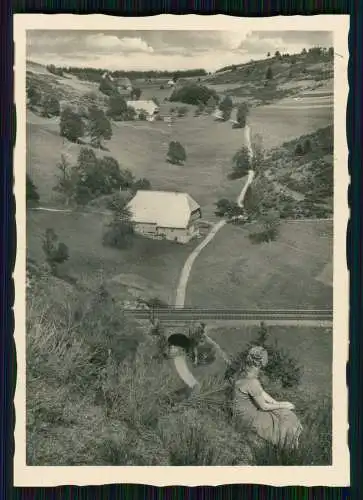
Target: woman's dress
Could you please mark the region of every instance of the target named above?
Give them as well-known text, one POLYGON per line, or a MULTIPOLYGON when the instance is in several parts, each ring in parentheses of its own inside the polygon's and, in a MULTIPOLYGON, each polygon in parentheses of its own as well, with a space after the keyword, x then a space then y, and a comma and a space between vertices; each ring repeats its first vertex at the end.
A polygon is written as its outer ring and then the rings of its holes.
POLYGON ((301 422, 293 411, 285 409, 271 410, 264 411, 259 408, 255 402, 255 398, 262 395, 263 390, 261 385, 257 378, 244 378, 237 381, 235 385, 234 412, 238 422, 238 427, 245 429, 247 432, 251 430, 256 433, 259 437, 273 444, 283 446, 296 446, 302 430, 301 422))

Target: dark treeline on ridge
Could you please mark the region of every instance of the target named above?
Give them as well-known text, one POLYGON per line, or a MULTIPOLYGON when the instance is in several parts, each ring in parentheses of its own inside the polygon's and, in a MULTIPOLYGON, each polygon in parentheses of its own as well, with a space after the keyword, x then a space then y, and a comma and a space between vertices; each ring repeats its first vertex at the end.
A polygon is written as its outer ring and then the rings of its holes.
POLYGON ((150 71, 134 70, 130 71, 122 70, 111 71, 104 69, 94 68, 68 67, 59 68, 63 71, 77 76, 80 79, 91 81, 99 82, 105 72, 109 73, 112 77, 117 78, 126 77, 133 80, 143 78, 143 79, 162 78, 172 78, 176 79, 184 77, 195 77, 208 75, 205 69, 197 69, 174 71, 168 71, 148 70, 150 71))

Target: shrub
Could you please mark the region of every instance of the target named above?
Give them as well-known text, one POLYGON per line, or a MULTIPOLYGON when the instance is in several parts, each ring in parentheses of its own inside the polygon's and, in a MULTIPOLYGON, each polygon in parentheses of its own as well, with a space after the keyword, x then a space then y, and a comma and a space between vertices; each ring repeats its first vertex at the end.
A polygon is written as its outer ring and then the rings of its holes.
POLYGON ((310 153, 312 150, 312 146, 311 142, 309 138, 308 138, 306 139, 305 139, 303 147, 304 154, 310 153))
POLYGON ((140 178, 142 179, 139 179, 133 183, 132 188, 133 191, 142 190, 151 190, 151 184, 149 180, 145 178, 140 178))
POLYGON ((225 373, 225 379, 233 379, 234 377, 244 365, 246 357, 251 347, 258 345, 264 347, 268 353, 268 363, 263 372, 271 382, 278 382, 282 388, 296 388, 300 384, 302 375, 302 369, 298 364, 297 360, 289 355, 290 354, 280 347, 276 341, 271 344, 270 337, 270 333, 265 325, 262 321, 255 340, 251 341, 244 350, 238 353, 232 360, 225 373))
POLYGON ((232 99, 228 96, 226 96, 221 102, 219 105, 219 110, 222 111, 223 119, 224 121, 228 121, 230 119, 232 110, 233 108, 233 104, 232 99))
POLYGON ((32 203, 37 204, 39 201, 40 197, 37 189, 29 174, 26 174, 26 202, 32 204, 32 203))
POLYGON ((84 135, 84 123, 81 117, 70 108, 66 107, 62 112, 60 118, 60 135, 66 138, 72 142, 77 142, 78 139, 84 135))
POLYGON ((215 212, 216 215, 220 217, 226 217, 230 218, 244 214, 244 209, 240 207, 239 206, 236 202, 228 200, 229 199, 220 199, 220 200, 216 202, 217 209, 215 212))
POLYGON ((139 100, 141 96, 142 92, 140 88, 134 88, 131 93, 131 97, 134 98, 136 99, 134 100, 139 100))
POLYGON ((63 243, 58 241, 58 237, 53 229, 47 228, 45 234, 43 241, 42 248, 45 255, 46 261, 50 268, 52 273, 56 275, 57 267, 58 265, 68 260, 69 256, 68 247, 63 243))
POLYGON ((52 96, 45 96, 42 103, 43 110, 42 111, 43 116, 47 117, 58 116, 59 116, 60 112, 60 104, 58 99, 52 96))
POLYGON ((119 248, 124 248, 128 246, 132 243, 132 239, 134 232, 134 226, 132 220, 132 215, 130 211, 126 206, 114 206, 114 212, 112 221, 108 224, 107 223, 107 228, 103 236, 103 245, 119 248))
POLYGON ((147 117, 147 115, 145 111, 140 111, 138 116, 139 120, 144 121, 146 121, 147 117))
POLYGON ((28 100, 29 98, 29 104, 32 106, 37 106, 41 103, 42 97, 42 93, 36 88, 34 84, 30 83, 29 84, 26 89, 27 95, 28 100))
POLYGON ((234 178, 238 178, 242 177, 247 174, 251 167, 251 161, 249 149, 245 146, 238 150, 235 154, 232 159, 234 174, 234 178))
POLYGON ((270 67, 268 67, 266 73, 266 77, 265 75, 266 80, 272 80, 273 78, 272 68, 270 67))
POLYGON ((304 153, 303 146, 299 142, 296 146, 295 151, 295 155, 298 156, 302 156, 304 153))
POLYGON ((236 118, 239 128, 243 128, 245 127, 247 122, 247 118, 249 111, 248 105, 245 103, 241 103, 238 107, 237 112, 237 114, 236 118))
POLYGON ((173 164, 180 164, 180 163, 185 161, 186 159, 186 153, 184 147, 177 141, 172 141, 169 143, 169 147, 167 155, 167 159, 173 164))
POLYGON ((186 106, 182 106, 177 109, 177 113, 179 117, 181 117, 185 116, 188 112, 189 111, 187 107, 186 106))

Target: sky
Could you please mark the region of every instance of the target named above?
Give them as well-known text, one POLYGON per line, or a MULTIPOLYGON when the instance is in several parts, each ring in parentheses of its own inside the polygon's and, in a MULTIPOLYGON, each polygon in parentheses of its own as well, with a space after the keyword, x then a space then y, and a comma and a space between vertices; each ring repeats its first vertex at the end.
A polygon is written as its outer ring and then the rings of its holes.
POLYGON ((272 53, 276 51, 294 53, 316 45, 327 47, 333 45, 333 34, 328 31, 253 31, 233 31, 149 30, 137 31, 133 30, 115 31, 63 30, 27 30, 27 59, 44 64, 54 64, 60 66, 73 66, 103 68, 111 70, 178 70, 203 68, 210 72, 230 64, 237 64, 266 57, 267 51, 272 53))

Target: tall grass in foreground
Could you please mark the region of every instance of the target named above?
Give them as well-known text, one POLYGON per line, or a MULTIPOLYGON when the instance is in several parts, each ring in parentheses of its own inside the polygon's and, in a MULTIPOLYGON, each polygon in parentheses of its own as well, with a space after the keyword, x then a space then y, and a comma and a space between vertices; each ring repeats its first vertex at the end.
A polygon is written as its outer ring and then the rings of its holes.
POLYGON ((205 381, 197 395, 188 394, 169 361, 155 357, 158 347, 155 339, 140 331, 140 327, 123 317, 121 310, 103 294, 78 295, 74 289, 67 299, 61 288, 64 284, 52 276, 43 290, 36 289, 29 293, 27 311, 27 461, 28 465, 210 465, 290 465, 329 463, 331 444, 330 405, 310 402, 306 396, 300 403, 306 434, 302 437, 300 449, 293 454, 266 447, 254 447, 248 432, 237 431, 226 410, 226 397, 221 379, 215 377, 205 381), (51 285, 58 289, 58 302, 51 292, 51 285))

